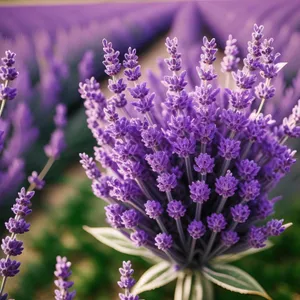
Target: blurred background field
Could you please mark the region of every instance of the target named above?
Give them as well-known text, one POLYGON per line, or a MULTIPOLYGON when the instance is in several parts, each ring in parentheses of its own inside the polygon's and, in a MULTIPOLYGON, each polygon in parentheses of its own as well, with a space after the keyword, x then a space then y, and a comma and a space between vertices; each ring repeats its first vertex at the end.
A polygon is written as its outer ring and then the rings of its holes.
MULTIPOLYGON (((43 146, 48 140, 52 129, 51 120, 56 102, 64 102, 68 107, 67 150, 46 177, 47 187, 35 197, 31 220, 32 230, 25 237, 25 252, 21 259, 23 263, 20 276, 8 283, 12 298, 18 300, 41 299, 53 299, 53 270, 56 254, 66 255, 72 262, 77 299, 92 299, 101 300, 116 299, 118 292, 117 284, 118 268, 122 260, 131 259, 136 270, 136 278, 150 266, 140 258, 123 255, 99 243, 82 229, 82 225, 105 226, 104 202, 94 196, 78 162, 78 152, 91 152, 94 142, 86 124, 84 109, 78 93, 78 82, 93 75, 105 86, 104 69, 101 62, 103 54, 100 41, 106 36, 123 54, 129 46, 136 47, 141 58, 142 72, 151 67, 158 74, 157 57, 164 57, 164 38, 169 35, 178 37, 186 64, 192 68, 197 64, 203 35, 215 36, 221 42, 218 46, 223 50, 228 34, 232 33, 238 40, 238 44, 243 56, 254 23, 265 24, 265 36, 274 36, 276 49, 282 53, 282 60, 289 62, 282 75, 277 81, 278 99, 268 108, 276 112, 276 101, 286 101, 285 111, 290 110, 300 96, 299 48, 300 42, 300 1, 228 1, 120 3, 8 6, 0 7, 0 54, 9 48, 17 53, 17 62, 20 76, 16 83, 19 92, 17 100, 7 106, 6 121, 10 129, 10 146, 1 159, 0 204, 0 233, 4 230, 3 222, 10 216, 10 208, 17 190, 31 171, 42 167, 45 161, 43 146)), ((300 299, 300 192, 299 185, 300 167, 298 163, 273 193, 285 196, 277 205, 276 217, 294 223, 293 227, 277 239, 274 247, 266 251, 244 259, 237 264, 259 281, 274 299, 300 299)), ((172 299, 173 288, 171 284, 165 288, 143 294, 144 299, 172 299)), ((216 288, 216 299, 258 299, 258 297, 233 294, 216 288)))

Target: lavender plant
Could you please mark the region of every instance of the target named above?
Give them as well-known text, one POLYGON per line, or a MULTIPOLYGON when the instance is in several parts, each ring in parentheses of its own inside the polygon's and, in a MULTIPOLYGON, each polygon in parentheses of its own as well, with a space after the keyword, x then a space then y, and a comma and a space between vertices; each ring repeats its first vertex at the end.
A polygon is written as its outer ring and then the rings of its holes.
POLYGON ((79 84, 79 91, 84 101, 88 125, 99 146, 95 148, 95 159, 109 172, 101 173, 92 157, 82 153, 80 162, 91 180, 94 194, 108 203, 105 208, 107 220, 112 228, 84 228, 102 242, 121 252, 151 259, 157 263, 142 276, 133 289, 134 294, 157 288, 177 279, 174 299, 213 299, 212 282, 234 292, 258 295, 270 299, 266 292, 250 275, 228 263, 244 256, 270 247, 269 237, 279 235, 292 224, 284 224, 284 220, 268 219, 274 211, 274 204, 280 197, 269 198, 270 192, 287 173, 295 162, 294 153, 286 144, 288 138, 299 138, 299 105, 295 106, 291 116, 279 125, 272 117, 263 113, 266 101, 271 101, 276 91, 271 83, 286 63, 278 62, 280 55, 273 50, 273 39, 263 39, 263 26, 255 26, 248 47, 249 53, 243 61, 243 68, 235 70, 238 62, 235 40, 230 36, 227 44, 226 55, 222 63, 222 69, 232 75, 232 88, 218 86, 214 64, 218 48, 214 39, 203 38, 202 52, 197 70, 200 80, 200 86, 188 86, 176 39, 167 38, 166 45, 169 56, 165 60, 168 70, 162 82, 166 92, 163 97, 151 93, 146 81, 140 81, 141 70, 135 50, 130 47, 123 63, 125 70, 122 77, 119 52, 114 50, 110 42, 103 40, 105 72, 110 76, 108 87, 113 96, 107 100, 101 92, 99 83, 93 78, 79 84))
POLYGON ((58 289, 55 290, 55 300, 73 300, 76 294, 76 291, 69 292, 69 289, 73 286, 74 282, 68 280, 72 273, 70 269, 72 263, 68 261, 66 257, 63 257, 57 256, 56 270, 54 274, 57 278, 54 282, 56 286, 58 289))
MULTIPOLYGON (((62 103, 56 106, 56 113, 54 117, 56 128, 51 137, 49 144, 45 146, 45 153, 48 158, 48 161, 43 169, 39 174, 34 170, 28 180, 31 186, 26 190, 23 186, 21 189, 16 199, 16 203, 11 207, 15 217, 9 219, 5 224, 6 229, 11 233, 2 239, 1 247, 5 257, 0 259, 0 274, 2 278, 2 281, 0 289, 0 300, 6 300, 8 296, 7 292, 3 295, 7 279, 15 276, 19 273, 21 263, 10 258, 21 255, 24 249, 22 241, 17 239, 17 235, 23 234, 29 231, 30 225, 24 218, 32 212, 31 205, 31 200, 35 193, 33 189, 42 189, 45 183, 43 180, 53 164, 59 157, 61 153, 65 148, 64 133, 63 129, 66 124, 66 108, 62 103)), ((6 65, 1 69, 3 74, 15 74, 11 77, 6 77, 5 86, 3 90, 7 90, 7 94, 11 93, 16 94, 16 90, 14 89, 8 88, 8 81, 14 79, 17 73, 13 67, 15 54, 10 51, 6 51, 6 58, 2 60, 6 65)), ((1 113, 3 110, 5 105, 5 101, 12 97, 1 97, 1 113)), ((6 134, 1 133, 1 137, 6 134)), ((0 148, 3 149, 3 143, 0 148)))

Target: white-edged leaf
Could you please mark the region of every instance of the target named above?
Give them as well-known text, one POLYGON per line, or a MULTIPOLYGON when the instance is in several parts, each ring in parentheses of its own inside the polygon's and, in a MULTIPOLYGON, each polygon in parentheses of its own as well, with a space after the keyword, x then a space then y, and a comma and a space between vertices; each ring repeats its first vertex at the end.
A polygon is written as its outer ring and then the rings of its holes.
POLYGON ((236 267, 228 265, 224 265, 218 264, 220 265, 215 265, 208 267, 203 267, 203 273, 206 278, 216 284, 220 286, 233 292, 237 292, 243 294, 253 294, 261 296, 267 299, 271 300, 271 299, 257 281, 248 274, 240 269, 236 267))
POLYGON ((183 291, 182 300, 189 300, 190 298, 192 287, 192 274, 187 274, 184 281, 183 286, 183 291))
POLYGON ((149 269, 141 276, 139 281, 137 282, 133 288, 132 293, 135 294, 139 294, 145 291, 153 290, 157 288, 161 287, 169 283, 174 280, 178 277, 180 273, 175 271, 174 266, 170 266, 169 262, 164 261, 157 264, 149 269))
POLYGON ((287 64, 287 62, 281 62, 279 63, 278 63, 275 65, 276 69, 276 73, 277 73, 284 68, 287 64))
POLYGON ((201 278, 203 291, 203 295, 205 295, 205 299, 203 300, 214 300, 214 288, 212 282, 208 280, 208 279, 203 276, 201 278))
POLYGON ((174 300, 182 300, 183 288, 184 279, 185 275, 183 272, 179 272, 181 273, 178 275, 175 291, 174 296, 174 300))
POLYGON ((120 232, 113 228, 108 227, 104 227, 92 228, 84 225, 83 229, 92 235, 101 242, 106 245, 122 253, 150 258, 152 259, 155 257, 150 251, 143 247, 139 248, 135 247, 133 243, 120 232))
POLYGON ((290 223, 285 224, 282 226, 286 229, 287 229, 293 225, 294 224, 290 222, 290 223))
POLYGON ((262 248, 251 248, 247 250, 238 253, 232 254, 226 254, 218 256, 211 261, 214 263, 226 263, 235 261, 240 259, 246 256, 251 255, 256 253, 261 252, 270 248, 273 246, 273 243, 269 241, 266 241, 266 246, 262 248))
MULTIPOLYGON (((195 279, 193 284, 192 299, 193 300, 203 300, 203 288, 201 280, 201 277, 199 273, 196 273, 195 275, 195 279)), ((205 298, 205 300, 208 300, 208 298, 205 298)))

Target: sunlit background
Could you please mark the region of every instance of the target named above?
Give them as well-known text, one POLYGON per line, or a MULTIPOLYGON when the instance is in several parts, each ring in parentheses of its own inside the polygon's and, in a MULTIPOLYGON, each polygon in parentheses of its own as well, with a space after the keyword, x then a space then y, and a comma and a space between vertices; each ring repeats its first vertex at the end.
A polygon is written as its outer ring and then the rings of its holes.
MULTIPOLYGON (((275 104, 268 107, 271 112, 276 112, 279 102, 282 110, 289 112, 300 97, 300 54, 300 8, 299 1, 274 0, 270 1, 228 1, 111 3, 74 4, 70 1, 66 4, 23 4, 19 1, 3 1, 0 10, 0 55, 8 48, 17 53, 17 65, 20 75, 15 84, 18 89, 18 98, 7 105, 4 116, 10 129, 9 142, 1 156, 0 193, 0 233, 4 232, 4 222, 11 214, 10 208, 15 198, 16 193, 31 172, 42 168, 46 160, 43 150, 53 128, 52 121, 55 105, 60 101, 68 106, 67 149, 46 178, 46 188, 35 197, 30 221, 32 230, 25 236, 25 252, 20 258, 22 265, 20 275, 7 283, 11 298, 18 300, 41 299, 53 299, 53 273, 56 254, 66 255, 72 262, 73 276, 78 299, 97 299, 101 300, 116 299, 119 292, 117 285, 118 269, 123 259, 131 259, 136 269, 136 279, 150 264, 140 258, 121 254, 99 243, 82 229, 82 225, 105 226, 104 202, 94 196, 90 189, 90 185, 79 163, 78 152, 90 153, 95 143, 87 127, 83 103, 78 92, 78 82, 95 75, 105 88, 107 80, 102 63, 103 53, 101 41, 104 37, 113 42, 114 48, 124 53, 129 46, 137 48, 143 73, 146 77, 148 68, 158 75, 160 71, 159 61, 166 56, 164 41, 167 36, 178 37, 180 50, 187 65, 192 69, 198 64, 203 34, 217 38, 221 54, 229 33, 238 39, 238 46, 243 56, 247 50, 247 41, 251 39, 251 31, 254 23, 265 25, 265 36, 274 37, 276 50, 282 53, 281 60, 289 62, 283 72, 276 80, 277 94, 275 104)), ((272 249, 244 259, 237 264, 259 281, 274 299, 300 299, 300 195, 299 182, 300 166, 298 162, 288 177, 284 179, 273 194, 284 194, 283 200, 277 204, 276 217, 295 224, 285 234, 276 239, 276 244, 272 249)), ((144 299, 172 299, 173 284, 161 289, 143 294, 144 299)), ((255 296, 244 296, 217 289, 216 299, 259 299, 255 296)))

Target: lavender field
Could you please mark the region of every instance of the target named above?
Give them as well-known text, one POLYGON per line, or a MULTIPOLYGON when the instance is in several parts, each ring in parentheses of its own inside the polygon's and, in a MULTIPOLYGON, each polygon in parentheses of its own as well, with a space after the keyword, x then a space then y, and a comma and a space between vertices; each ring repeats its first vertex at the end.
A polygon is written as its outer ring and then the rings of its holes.
POLYGON ((180 300, 243 299, 300 299, 300 200, 298 151, 300 147, 300 8, 298 0, 203 1, 64 3, 0 3, 0 158, 0 231, 2 236, 0 266, 0 300, 57 299, 134 300, 169 299, 180 300))

